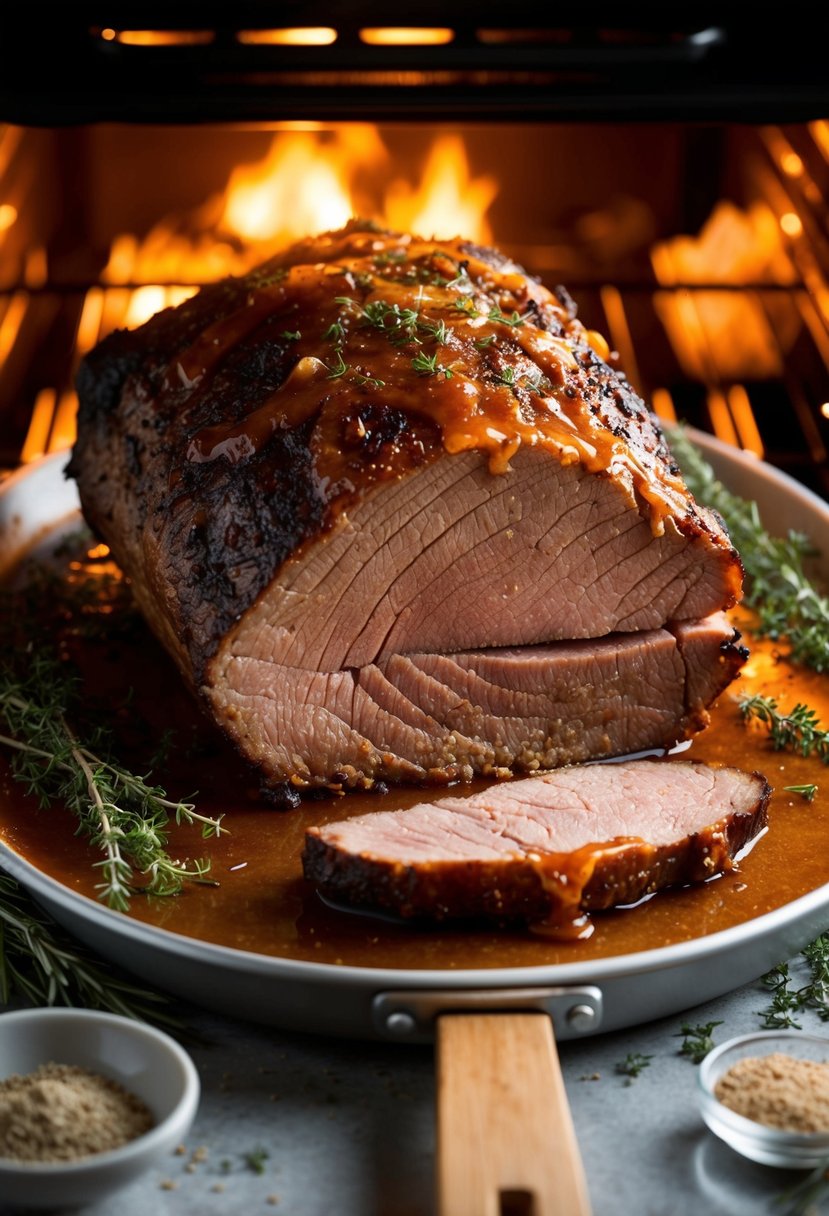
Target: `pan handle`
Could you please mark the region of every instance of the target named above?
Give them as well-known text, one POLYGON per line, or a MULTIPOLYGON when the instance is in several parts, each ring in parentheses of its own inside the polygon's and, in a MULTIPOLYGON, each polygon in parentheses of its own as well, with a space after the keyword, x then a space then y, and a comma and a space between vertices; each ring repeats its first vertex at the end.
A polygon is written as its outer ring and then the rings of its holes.
POLYGON ((438 1140, 437 1163, 438 1216, 591 1216, 588 1191, 557 1054, 551 1018, 541 1013, 508 1013, 502 1014, 446 1014, 437 1019, 437 1108, 438 1140))
POLYGON ((372 1001, 372 1022, 375 1030, 381 1037, 410 1042, 429 1042, 435 1037, 437 1020, 443 1013, 476 1013, 541 1012, 551 1017, 559 1040, 596 1033, 602 1023, 602 992, 592 984, 519 988, 449 989, 410 989, 376 993, 372 1001))

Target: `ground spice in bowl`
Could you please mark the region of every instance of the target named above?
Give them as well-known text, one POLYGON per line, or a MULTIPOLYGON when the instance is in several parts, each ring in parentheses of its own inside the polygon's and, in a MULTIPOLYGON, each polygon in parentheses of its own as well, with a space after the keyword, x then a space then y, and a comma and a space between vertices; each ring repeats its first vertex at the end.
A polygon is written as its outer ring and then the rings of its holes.
POLYGON ((72 1161, 122 1146, 154 1127, 154 1119, 146 1104, 115 1081, 79 1067, 49 1062, 27 1075, 13 1075, 0 1082, 0 1157, 29 1162, 72 1161))
POLYGON ((725 1106, 746 1118, 763 1125, 791 1132, 812 1133, 829 1131, 829 1064, 793 1057, 780 1051, 764 1056, 743 1058, 730 1067, 718 1080, 714 1088, 715 1097, 725 1106))

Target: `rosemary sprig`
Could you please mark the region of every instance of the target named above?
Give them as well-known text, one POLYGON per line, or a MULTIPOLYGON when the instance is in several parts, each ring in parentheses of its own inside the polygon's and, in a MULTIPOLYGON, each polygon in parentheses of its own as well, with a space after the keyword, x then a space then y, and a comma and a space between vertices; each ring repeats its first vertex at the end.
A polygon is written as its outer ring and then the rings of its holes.
POLYGON ((759 616, 759 632, 773 639, 786 637, 790 643, 792 658, 821 672, 829 671, 829 599, 815 588, 804 570, 804 560, 816 553, 806 535, 791 531, 786 538, 775 538, 764 529, 756 503, 739 498, 724 487, 706 461, 681 428, 671 431, 670 444, 690 490, 701 501, 719 513, 723 518, 746 571, 746 602, 759 616))
POLYGON ((806 784, 797 784, 783 787, 784 791, 799 794, 805 801, 812 802, 818 792, 818 788, 817 784, 811 783, 806 784))
POLYGON ((104 1010, 139 1020, 147 1020, 173 1027, 180 1027, 182 1023, 157 1008, 167 1002, 164 996, 120 979, 55 924, 49 916, 38 908, 12 877, 0 873, 0 1005, 6 1004, 16 994, 37 1006, 63 1004, 104 1010))
POLYGON ((193 802, 169 800, 164 790, 119 765, 110 754, 105 732, 97 727, 83 741, 68 724, 67 717, 77 700, 77 684, 47 651, 32 649, 26 674, 21 677, 7 667, 0 669, 0 716, 8 732, 0 734, 0 744, 11 750, 12 773, 45 807, 57 801, 76 815, 80 830, 105 855, 97 865, 101 872, 98 895, 116 910, 125 911, 135 890, 154 895, 176 895, 186 880, 205 881, 210 862, 199 859, 189 863, 172 859, 166 851, 168 822, 200 824, 203 837, 221 834, 221 818, 209 818, 196 812, 193 802))
POLYGON ((766 725, 775 750, 790 750, 805 756, 814 756, 829 765, 829 731, 822 729, 815 711, 802 703, 798 703, 786 714, 780 712, 775 698, 755 695, 742 698, 739 703, 740 711, 746 721, 754 719, 766 725))

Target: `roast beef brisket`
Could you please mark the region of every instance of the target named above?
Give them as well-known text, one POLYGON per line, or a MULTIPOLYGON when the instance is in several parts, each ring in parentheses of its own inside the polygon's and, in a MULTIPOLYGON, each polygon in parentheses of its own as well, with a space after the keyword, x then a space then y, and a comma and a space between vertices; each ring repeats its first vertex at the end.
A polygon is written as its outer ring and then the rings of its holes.
POLYGON ((114 333, 89 355, 79 371, 79 431, 71 465, 87 518, 129 576, 144 613, 205 705, 268 784, 357 786, 383 779, 447 781, 505 768, 527 770, 674 743, 704 726, 707 706, 737 672, 742 653, 720 613, 740 597, 741 567, 719 520, 691 499, 653 418, 614 366, 603 339, 578 323, 566 292, 550 293, 500 254, 464 243, 425 241, 358 225, 300 243, 247 277, 219 283, 134 331, 114 333))
POLYGON ((579 912, 631 903, 666 886, 700 881, 732 868, 734 856, 765 827, 769 788, 762 776, 698 763, 644 760, 563 768, 535 777, 500 784, 468 798, 446 797, 401 811, 362 815, 306 831, 304 873, 326 897, 352 906, 438 920, 481 918, 565 923, 579 912))

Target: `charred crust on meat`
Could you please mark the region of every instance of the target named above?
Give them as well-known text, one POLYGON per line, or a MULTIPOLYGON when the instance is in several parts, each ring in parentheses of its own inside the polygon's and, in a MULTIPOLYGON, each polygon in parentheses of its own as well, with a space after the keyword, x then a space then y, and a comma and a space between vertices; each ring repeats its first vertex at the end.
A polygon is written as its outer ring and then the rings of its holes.
MULTIPOLYGON (((661 545, 693 546, 692 561, 710 565, 710 597, 687 614, 714 612, 737 591, 736 562, 712 516, 693 507, 656 422, 627 382, 591 348, 568 293, 537 287, 508 257, 466 242, 429 242, 399 234, 379 238, 359 221, 340 231, 299 242, 249 275, 215 284, 135 330, 115 332, 86 357, 79 372, 79 437, 68 471, 77 478, 86 516, 130 575, 141 607, 191 685, 206 698, 224 680, 234 645, 248 628, 282 629, 282 616, 270 618, 273 594, 320 551, 347 552, 357 567, 370 552, 372 511, 382 512, 384 487, 407 479, 434 492, 437 505, 455 473, 429 466, 457 458, 461 488, 475 484, 476 503, 521 487, 528 468, 554 499, 593 477, 603 493, 610 481, 618 494, 613 507, 661 545), (345 550, 368 520, 362 549, 345 550)), ((306 782, 367 788, 392 765, 392 746, 384 737, 370 757, 339 754, 310 773, 306 782)), ((478 768, 448 747, 438 755, 406 761, 410 780, 467 780, 478 768)), ((387 603, 392 620, 371 624, 373 653, 353 664, 373 663, 404 613, 390 593, 387 603)), ((492 620, 504 607, 487 600, 486 560, 472 581, 492 620)), ((494 645, 488 623, 447 649, 494 645)), ((423 509, 428 548, 442 543, 442 507, 434 505, 434 528, 423 509)), ((300 751, 270 775, 275 784, 304 769, 300 751)), ((560 639, 567 624, 513 640, 517 644, 560 639)), ((405 522, 412 517, 403 484, 390 495, 405 522)), ((299 656, 283 670, 315 672, 318 659, 299 656)), ((533 753, 535 764, 562 762, 542 741, 533 753)), ((326 656, 338 673, 352 665, 353 655, 326 656)), ((269 751, 270 739, 249 748, 254 763, 269 751)), ((475 754, 474 763, 504 768, 498 757, 475 754)), ((449 557, 456 568, 467 558, 459 525, 459 552, 449 557)), ((596 625, 596 638, 617 627, 613 619, 596 625)), ((304 589, 291 602, 301 616, 307 598, 304 589)), ((210 704, 229 734, 236 727, 210 704)), ((413 565, 410 537, 401 559, 413 565)), ((488 560, 490 539, 483 539, 479 551, 488 560)), ((463 622, 476 613, 452 609, 463 622)))

